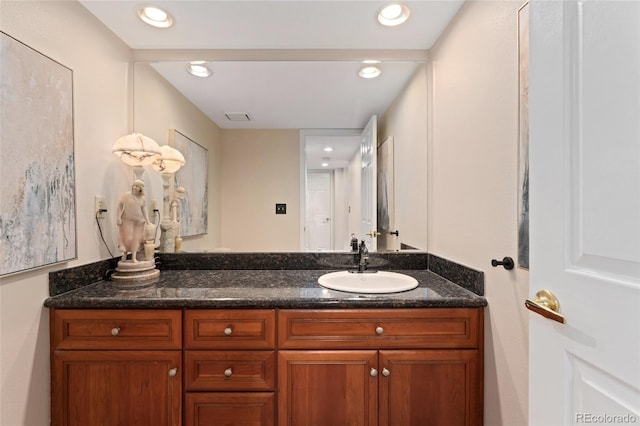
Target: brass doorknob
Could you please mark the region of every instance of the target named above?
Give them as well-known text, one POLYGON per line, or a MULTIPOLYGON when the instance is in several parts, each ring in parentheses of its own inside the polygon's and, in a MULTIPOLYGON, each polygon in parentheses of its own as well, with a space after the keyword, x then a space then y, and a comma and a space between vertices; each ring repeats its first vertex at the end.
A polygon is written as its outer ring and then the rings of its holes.
POLYGON ((372 231, 365 234, 371 237, 371 238, 375 238, 380 235, 381 235, 381 233, 376 231, 372 231))
POLYGON ((536 293, 536 298, 533 300, 527 299, 525 302, 525 306, 530 310, 552 320, 562 323, 566 323, 564 316, 558 313, 559 309, 559 301, 549 290, 541 290, 536 293))

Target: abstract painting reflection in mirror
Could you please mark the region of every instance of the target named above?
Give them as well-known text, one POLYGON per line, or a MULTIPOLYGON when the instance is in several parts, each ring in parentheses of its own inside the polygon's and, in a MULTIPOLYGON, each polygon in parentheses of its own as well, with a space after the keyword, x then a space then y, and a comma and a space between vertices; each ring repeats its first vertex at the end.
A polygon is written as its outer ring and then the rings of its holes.
POLYGON ((174 175, 174 189, 180 186, 186 189, 185 194, 181 201, 179 217, 180 225, 180 236, 185 237, 206 234, 208 222, 208 151, 203 147, 182 133, 174 129, 169 130, 169 145, 181 152, 185 159, 185 164, 174 175))

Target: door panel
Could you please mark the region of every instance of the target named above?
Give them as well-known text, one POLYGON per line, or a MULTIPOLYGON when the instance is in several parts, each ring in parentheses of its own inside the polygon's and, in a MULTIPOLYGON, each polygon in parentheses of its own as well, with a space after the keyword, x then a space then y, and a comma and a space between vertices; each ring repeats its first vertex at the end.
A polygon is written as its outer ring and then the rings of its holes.
POLYGON ((380 351, 380 426, 395 425, 446 426, 469 426, 482 424, 482 387, 479 378, 478 350, 413 350, 391 351, 380 351))
POLYGON ((82 426, 93 425, 116 426, 128 424, 155 426, 181 425, 181 402, 182 396, 181 351, 55 351, 53 358, 55 374, 52 379, 52 424, 69 426, 74 425, 82 426))
POLYGON ((306 212, 306 226, 308 238, 308 249, 314 251, 324 251, 333 249, 332 240, 333 195, 332 188, 332 178, 330 172, 323 172, 307 171, 306 212))
POLYGON ((364 240, 369 251, 377 251, 377 240, 374 233, 377 232, 377 118, 374 114, 368 122, 361 135, 361 213, 362 217, 361 222, 359 239, 364 240))
POLYGON ((531 73, 530 114, 530 181, 531 243, 530 298, 545 287, 558 298, 565 325, 536 315, 530 314, 530 373, 529 418, 531 426, 583 424, 594 418, 632 417, 640 422, 640 219, 640 25, 640 2, 575 1, 551 2, 532 0, 530 4, 531 73))
POLYGON ((378 419, 377 378, 371 375, 371 369, 377 367, 377 351, 278 351, 278 425, 294 425, 332 426, 341 425, 377 426, 378 419))

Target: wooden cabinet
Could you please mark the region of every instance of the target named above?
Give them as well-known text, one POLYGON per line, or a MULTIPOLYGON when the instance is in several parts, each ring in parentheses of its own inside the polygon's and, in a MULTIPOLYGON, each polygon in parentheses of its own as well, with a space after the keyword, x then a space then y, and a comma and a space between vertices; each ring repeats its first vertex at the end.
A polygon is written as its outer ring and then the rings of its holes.
POLYGON ((482 424, 482 309, 431 309, 399 310, 283 310, 278 312, 278 389, 278 424, 282 426, 295 425, 329 426, 334 424, 367 425, 473 426, 482 424))
POLYGON ((184 358, 185 372, 185 424, 189 426, 215 426, 219 425, 272 426, 275 422, 275 310, 186 310, 184 318, 185 330, 184 358))
POLYGON ((245 426, 332 426, 337 425, 374 426, 475 426, 482 425, 483 383, 483 309, 354 309, 332 310, 213 309, 157 310, 93 310, 53 309, 51 313, 52 425, 117 425, 190 426, 240 425, 245 426))
POLYGON ((52 384, 52 425, 78 426, 99 425, 112 426, 128 424, 155 426, 162 425, 181 425, 182 376, 182 331, 181 310, 51 310, 52 384))
POLYGON ((380 410, 379 425, 414 425, 427 426, 458 425, 482 425, 482 367, 479 363, 480 358, 478 350, 457 350, 383 350, 379 352, 379 398, 380 410))

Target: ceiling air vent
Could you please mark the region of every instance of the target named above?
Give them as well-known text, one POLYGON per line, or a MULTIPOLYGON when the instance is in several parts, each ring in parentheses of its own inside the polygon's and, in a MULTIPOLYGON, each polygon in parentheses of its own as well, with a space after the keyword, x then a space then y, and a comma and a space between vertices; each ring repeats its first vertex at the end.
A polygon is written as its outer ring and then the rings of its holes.
POLYGON ((231 121, 251 121, 251 117, 246 113, 225 113, 226 118, 231 121))

